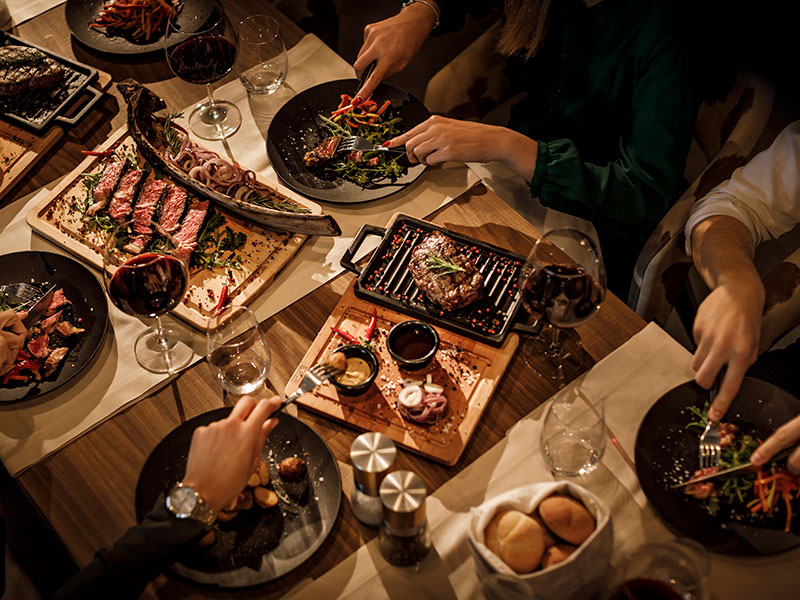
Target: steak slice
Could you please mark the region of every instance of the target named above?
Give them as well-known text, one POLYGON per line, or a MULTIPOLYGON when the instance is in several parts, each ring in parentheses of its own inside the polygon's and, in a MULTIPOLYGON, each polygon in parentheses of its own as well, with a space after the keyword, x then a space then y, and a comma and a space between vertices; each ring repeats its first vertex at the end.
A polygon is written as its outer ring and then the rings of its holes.
POLYGON ((188 260, 196 244, 197 238, 204 221, 209 205, 209 201, 203 201, 192 204, 189 208, 179 231, 173 236, 174 240, 178 247, 178 252, 182 259, 188 260))
POLYGON ((321 166, 330 160, 335 154, 342 136, 336 135, 324 139, 321 143, 304 155, 303 162, 306 167, 317 167, 321 166))
POLYGON ((127 171, 123 176, 116 191, 113 196, 109 205, 109 215, 115 220, 119 222, 126 220, 129 216, 131 212, 134 200, 137 196, 146 175, 145 170, 133 168, 127 171))
POLYGON ((36 335, 29 340, 27 344, 28 351, 35 357, 43 360, 47 358, 51 352, 51 349, 49 345, 49 335, 45 333, 41 333, 36 335))
POLYGON ((164 180, 150 179, 145 184, 133 211, 134 225, 134 231, 137 235, 131 238, 128 244, 125 245, 124 250, 134 254, 138 254, 142 252, 152 236, 152 229, 150 225, 154 212, 168 184, 164 180))
POLYGON ((50 86, 60 81, 64 75, 64 69, 60 64, 37 49, 32 47, 16 45, 0 46, 0 95, 10 96, 20 94, 26 91, 50 86))
POLYGON ((187 193, 185 189, 177 186, 169 186, 159 217, 159 225, 168 233, 172 233, 177 230, 187 202, 187 193))
POLYGON ((45 315, 50 316, 54 314, 58 309, 71 303, 69 299, 65 295, 62 288, 57 288, 46 310, 45 315))
POLYGON ((52 350, 45 360, 43 372, 44 376, 47 377, 53 374, 69 351, 69 347, 59 347, 52 350))
POLYGON ((87 215, 92 216, 99 210, 106 207, 118 184, 127 164, 127 160, 119 160, 119 161, 108 163, 105 167, 101 176, 100 180, 93 189, 93 198, 94 202, 87 210, 87 215))
POLYGON ((409 265, 409 269, 418 288, 432 301, 438 304, 445 310, 450 311, 460 308, 478 300, 483 295, 483 278, 477 268, 457 247, 451 238, 437 231, 430 235, 413 250, 409 265), (428 260, 432 255, 454 263, 460 270, 456 272, 448 272, 430 265, 428 260))

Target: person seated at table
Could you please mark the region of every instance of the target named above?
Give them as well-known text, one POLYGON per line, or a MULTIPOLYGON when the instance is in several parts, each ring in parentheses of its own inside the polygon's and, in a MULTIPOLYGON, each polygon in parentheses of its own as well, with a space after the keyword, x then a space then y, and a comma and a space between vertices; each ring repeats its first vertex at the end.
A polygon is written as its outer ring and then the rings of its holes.
MULTIPOLYGON (((597 229, 608 272, 610 290, 626 298, 634 265, 645 240, 683 190, 683 174, 698 106, 694 96, 687 37, 673 3, 661 0, 505 0, 505 20, 497 50, 509 58, 508 76, 514 86, 528 97, 513 108, 509 128, 434 116, 387 143, 390 148, 405 145, 409 160, 435 166, 448 161, 484 162, 500 161, 529 183, 531 196, 544 206, 591 220, 597 229)), ((374 59, 378 63, 357 94, 355 103, 367 98, 383 79, 405 68, 440 19, 443 32, 459 28, 466 14, 487 4, 454 0, 412 0, 394 16, 365 27, 364 43, 353 66, 359 76, 374 59)))
MULTIPOLYGON (((714 189, 693 207, 685 228, 687 247, 699 272, 712 290, 698 308, 693 327, 693 334, 697 345, 692 364, 698 384, 705 388, 711 387, 722 368, 726 367, 719 391, 709 411, 712 421, 720 421, 738 392, 745 374, 771 381, 800 398, 800 340, 785 349, 769 352, 757 360, 766 290, 753 262, 756 245, 765 240, 779 237, 800 223, 800 120, 785 127, 770 146, 734 172, 730 179, 714 189)), ((800 416, 781 428, 759 448, 753 458, 754 464, 762 464, 779 450, 800 440, 800 416)), ((796 472, 800 472, 800 449, 790 457, 789 465, 796 472)))
POLYGON ((6 374, 13 366, 19 350, 23 347, 27 331, 21 320, 19 315, 13 310, 0 311, 0 375, 6 374))
MULTIPOLYGON (((188 494, 195 492, 202 501, 190 517, 178 518, 167 508, 164 496, 159 497, 154 508, 140 524, 128 530, 110 550, 97 552, 96 558, 65 584, 55 595, 55 599, 120 598, 138 598, 146 585, 166 567, 176 561, 182 549, 205 535, 218 512, 243 489, 249 477, 256 467, 267 437, 277 424, 277 420, 269 417, 280 407, 281 401, 278 396, 258 402, 249 396, 244 396, 236 404, 228 417, 197 429, 192 436, 185 473, 181 481, 188 494)), ((174 497, 174 486, 168 497, 174 497)))

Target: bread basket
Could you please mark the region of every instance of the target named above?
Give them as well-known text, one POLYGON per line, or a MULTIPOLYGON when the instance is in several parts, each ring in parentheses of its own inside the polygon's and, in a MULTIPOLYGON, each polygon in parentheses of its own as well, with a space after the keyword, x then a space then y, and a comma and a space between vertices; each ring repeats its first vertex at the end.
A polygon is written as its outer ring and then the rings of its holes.
POLYGON ((613 537, 613 529, 609 508, 595 495, 571 481, 538 483, 516 488, 487 501, 472 510, 468 534, 468 539, 478 576, 482 581, 488 574, 499 574, 514 577, 527 583, 535 594, 565 600, 584 600, 592 597, 602 589, 609 571, 613 537), (577 550, 561 563, 526 574, 517 574, 506 563, 487 548, 485 544, 484 531, 497 511, 515 509, 528 514, 534 511, 542 500, 555 493, 565 494, 581 501, 596 521, 596 528, 577 550))

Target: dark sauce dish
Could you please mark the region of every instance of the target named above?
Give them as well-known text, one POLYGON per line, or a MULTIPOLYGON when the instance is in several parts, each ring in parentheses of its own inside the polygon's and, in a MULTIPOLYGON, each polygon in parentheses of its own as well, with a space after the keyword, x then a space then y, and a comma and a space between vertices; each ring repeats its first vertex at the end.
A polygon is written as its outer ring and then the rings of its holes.
POLYGON ((354 344, 349 344, 337 348, 333 353, 343 353, 346 358, 359 358, 365 361, 370 369, 369 376, 361 383, 354 385, 349 385, 338 382, 335 377, 330 380, 336 389, 345 395, 354 396, 360 395, 366 392, 373 383, 378 373, 379 367, 378 361, 373 352, 360 345, 354 344))
POLYGON ((440 340, 438 333, 433 327, 421 321, 410 320, 399 323, 392 327, 387 338, 387 349, 391 355, 402 369, 408 371, 414 371, 422 369, 429 365, 439 348, 440 340))

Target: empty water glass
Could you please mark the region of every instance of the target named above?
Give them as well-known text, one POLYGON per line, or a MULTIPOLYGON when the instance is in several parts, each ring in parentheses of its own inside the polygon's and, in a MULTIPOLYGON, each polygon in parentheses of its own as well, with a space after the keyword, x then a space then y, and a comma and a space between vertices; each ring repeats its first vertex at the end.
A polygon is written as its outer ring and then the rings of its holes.
POLYGON ((246 18, 240 22, 237 40, 238 48, 236 67, 240 79, 248 91, 257 94, 272 94, 284 83, 288 69, 288 58, 284 43, 279 30, 279 24, 274 18, 267 15, 257 14, 246 18))
POLYGON ((253 312, 243 306, 230 306, 209 320, 207 334, 207 359, 211 372, 221 383, 224 391, 234 394, 249 394, 261 388, 266 380, 270 365, 270 350, 261 332, 256 318, 253 312))
POLYGON ((541 436, 541 444, 543 455, 555 474, 568 477, 574 477, 588 474, 597 466, 604 452, 606 439, 603 402, 590 400, 577 387, 562 394, 551 402, 544 421, 541 436))

